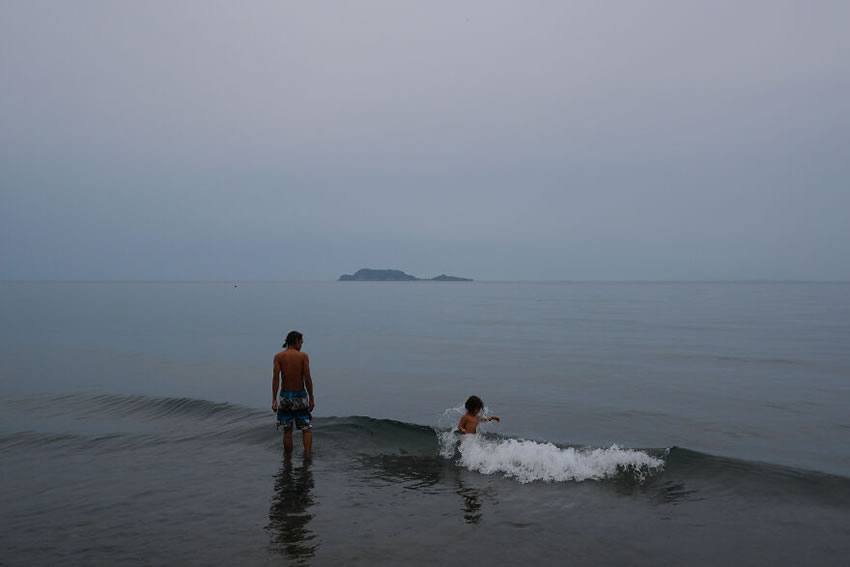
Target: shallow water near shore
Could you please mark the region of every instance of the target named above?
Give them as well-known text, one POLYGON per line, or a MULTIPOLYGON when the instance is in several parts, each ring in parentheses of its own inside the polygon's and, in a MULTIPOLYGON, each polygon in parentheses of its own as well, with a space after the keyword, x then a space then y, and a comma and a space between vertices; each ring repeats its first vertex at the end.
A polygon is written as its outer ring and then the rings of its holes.
POLYGON ((461 564, 473 549, 477 560, 585 565, 844 564, 850 546, 850 285, 786 283, 312 283, 220 282, 170 283, 0 282, 0 437, 3 514, 0 518, 0 563, 11 565, 114 564, 461 564), (314 453, 305 459, 297 436, 295 454, 284 458, 270 405, 271 359, 290 328, 303 331, 315 379, 314 453), (502 419, 463 439, 453 433, 463 400, 474 392, 502 419))

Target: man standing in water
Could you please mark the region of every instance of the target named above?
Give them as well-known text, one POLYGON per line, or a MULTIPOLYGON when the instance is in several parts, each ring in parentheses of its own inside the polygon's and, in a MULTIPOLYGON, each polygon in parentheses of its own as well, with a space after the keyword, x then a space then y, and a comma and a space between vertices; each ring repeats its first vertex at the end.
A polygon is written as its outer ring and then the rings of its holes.
POLYGON ((312 380, 310 372, 308 354, 300 352, 303 342, 303 335, 297 331, 292 331, 287 334, 284 350, 274 356, 273 393, 272 409, 277 413, 278 422, 284 426, 283 446, 286 454, 292 453, 292 437, 293 425, 302 432, 305 455, 310 455, 312 443, 311 413, 315 406, 312 380))

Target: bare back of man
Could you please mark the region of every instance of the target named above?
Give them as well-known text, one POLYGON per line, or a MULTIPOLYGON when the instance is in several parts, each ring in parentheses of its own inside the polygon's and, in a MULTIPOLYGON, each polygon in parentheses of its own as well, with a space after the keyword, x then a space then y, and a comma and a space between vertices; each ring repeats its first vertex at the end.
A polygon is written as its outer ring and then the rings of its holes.
POLYGON ((308 355, 293 348, 288 348, 277 353, 274 360, 276 369, 278 369, 282 380, 282 390, 291 391, 306 389, 306 377, 309 376, 309 359, 308 355))
POLYGON ((313 387, 308 354, 301 352, 303 338, 300 333, 293 331, 287 338, 286 349, 276 354, 274 358, 273 391, 272 410, 278 413, 278 420, 284 427, 283 445, 286 453, 292 452, 292 433, 293 425, 302 431, 305 455, 310 453, 312 444, 311 419, 310 413, 315 407, 313 387))

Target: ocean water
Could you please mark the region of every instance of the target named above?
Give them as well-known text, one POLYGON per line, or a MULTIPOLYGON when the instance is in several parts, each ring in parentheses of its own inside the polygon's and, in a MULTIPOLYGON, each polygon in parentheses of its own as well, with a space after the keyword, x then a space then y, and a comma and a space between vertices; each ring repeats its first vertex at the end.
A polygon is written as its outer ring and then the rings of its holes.
POLYGON ((847 565, 850 540, 850 283, 760 283, 114 282, 1 282, 0 295, 0 565, 212 565, 426 565, 489 561, 576 565, 847 565), (315 383, 314 450, 306 459, 298 441, 293 456, 285 458, 271 410, 271 359, 290 329, 303 331, 315 383), (482 424, 480 434, 461 438, 450 431, 460 418, 463 400, 476 393, 502 422, 482 424))

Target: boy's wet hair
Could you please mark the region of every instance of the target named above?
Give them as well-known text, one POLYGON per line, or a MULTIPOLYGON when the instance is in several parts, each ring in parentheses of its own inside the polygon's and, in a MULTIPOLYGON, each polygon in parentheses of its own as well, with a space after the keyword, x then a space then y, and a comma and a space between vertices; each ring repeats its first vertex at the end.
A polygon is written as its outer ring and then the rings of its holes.
POLYGON ((282 346, 285 348, 289 346, 293 346, 303 339, 302 333, 293 330, 288 333, 286 337, 285 341, 282 346))
POLYGON ((468 413, 473 413, 477 410, 483 409, 484 405, 482 400, 477 396, 473 395, 468 398, 465 404, 465 407, 468 413))

